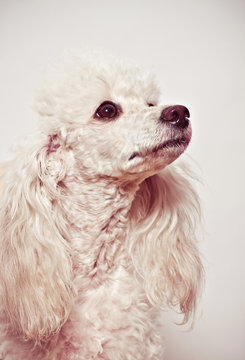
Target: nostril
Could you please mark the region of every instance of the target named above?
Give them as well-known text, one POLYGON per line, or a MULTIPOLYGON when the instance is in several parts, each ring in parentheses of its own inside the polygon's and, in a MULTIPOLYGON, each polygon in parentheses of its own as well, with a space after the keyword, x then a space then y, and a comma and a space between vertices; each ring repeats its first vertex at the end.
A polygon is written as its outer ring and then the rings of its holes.
POLYGON ((179 112, 175 109, 173 109, 167 113, 165 117, 165 121, 177 122, 178 121, 180 116, 179 112))
POLYGON ((185 127, 189 124, 189 119, 190 115, 189 110, 184 106, 180 105, 176 105, 174 106, 170 106, 164 109, 163 110, 160 116, 160 121, 163 122, 167 122, 173 125, 184 128, 185 127))

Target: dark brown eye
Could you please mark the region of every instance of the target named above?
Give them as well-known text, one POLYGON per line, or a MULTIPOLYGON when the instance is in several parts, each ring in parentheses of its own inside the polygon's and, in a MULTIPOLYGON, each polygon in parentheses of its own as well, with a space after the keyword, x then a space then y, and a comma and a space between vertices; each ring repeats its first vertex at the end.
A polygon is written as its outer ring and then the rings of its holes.
POLYGON ((156 106, 152 103, 148 103, 147 105, 150 107, 156 106))
POLYGON ((107 101, 103 103, 102 103, 96 111, 95 115, 97 118, 104 119, 111 119, 115 118, 118 114, 119 110, 117 106, 112 102, 107 101))

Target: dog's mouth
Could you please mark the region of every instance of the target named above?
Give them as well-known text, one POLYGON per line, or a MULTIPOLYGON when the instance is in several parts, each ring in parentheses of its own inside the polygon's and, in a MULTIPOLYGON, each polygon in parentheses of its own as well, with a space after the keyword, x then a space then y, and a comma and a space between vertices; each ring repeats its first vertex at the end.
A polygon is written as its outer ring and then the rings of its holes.
POLYGON ((153 148, 152 151, 154 153, 160 150, 165 149, 172 148, 181 147, 187 143, 187 138, 188 137, 184 136, 183 137, 176 139, 169 140, 153 148))
POLYGON ((176 139, 172 139, 165 141, 165 142, 158 145, 141 153, 142 152, 135 152, 129 157, 129 161, 132 160, 137 157, 144 157, 151 154, 154 154, 162 150, 167 150, 178 149, 182 150, 182 149, 187 147, 191 139, 186 136, 182 136, 182 137, 176 139))

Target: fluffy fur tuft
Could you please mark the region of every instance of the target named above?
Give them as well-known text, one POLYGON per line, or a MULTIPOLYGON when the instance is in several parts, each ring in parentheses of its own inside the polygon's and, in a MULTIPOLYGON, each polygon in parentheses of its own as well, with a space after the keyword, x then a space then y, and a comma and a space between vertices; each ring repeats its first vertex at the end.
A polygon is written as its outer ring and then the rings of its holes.
POLYGON ((176 168, 172 166, 157 174, 145 180, 141 185, 131 209, 132 235, 128 244, 135 265, 144 280, 146 293, 153 306, 179 306, 180 310, 184 315, 183 323, 187 322, 196 309, 196 302, 202 280, 202 267, 194 235, 197 221, 200 217, 200 209, 198 196, 192 187, 184 167, 176 168))
POLYGON ((37 344, 59 330, 68 317, 73 301, 73 287, 71 281, 71 271, 70 250, 50 214, 52 210, 48 190, 41 184, 39 162, 41 153, 37 154, 33 148, 25 159, 22 152, 15 164, 14 173, 9 172, 1 198, 2 205, 0 214, 1 244, 1 298, 3 308, 14 332, 27 340, 33 340, 37 344), (20 161, 22 168, 18 169, 20 161), (27 161, 23 165, 23 158, 27 161))

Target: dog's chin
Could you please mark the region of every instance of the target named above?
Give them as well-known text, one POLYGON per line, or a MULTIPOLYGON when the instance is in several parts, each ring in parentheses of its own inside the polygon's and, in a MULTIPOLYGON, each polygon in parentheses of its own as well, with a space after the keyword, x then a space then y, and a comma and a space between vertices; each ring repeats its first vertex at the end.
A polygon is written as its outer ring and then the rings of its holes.
POLYGON ((170 164, 183 154, 188 146, 191 139, 191 134, 183 135, 166 140, 161 143, 151 146, 153 147, 146 148, 141 151, 133 152, 128 159, 127 169, 126 172, 130 174, 141 176, 140 174, 147 174, 147 177, 152 175, 163 169, 165 167, 170 164))
POLYGON ((185 150, 189 144, 191 137, 192 136, 183 135, 181 136, 176 138, 172 138, 167 140, 152 147, 144 149, 144 150, 137 152, 133 152, 127 161, 137 164, 135 163, 144 161, 143 162, 147 160, 154 160, 170 158, 176 158, 180 156, 185 150))

